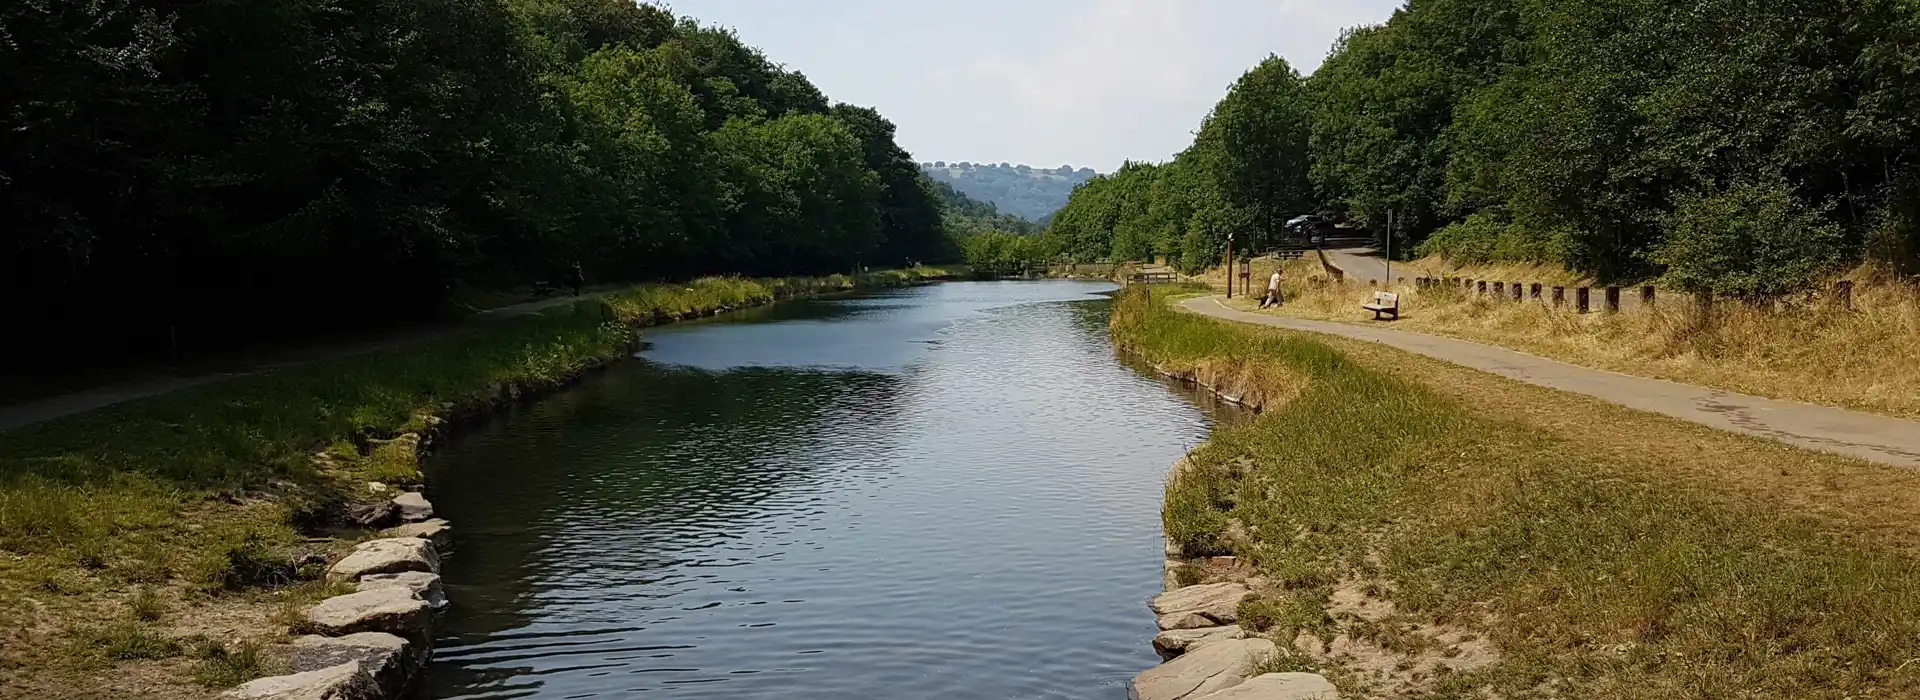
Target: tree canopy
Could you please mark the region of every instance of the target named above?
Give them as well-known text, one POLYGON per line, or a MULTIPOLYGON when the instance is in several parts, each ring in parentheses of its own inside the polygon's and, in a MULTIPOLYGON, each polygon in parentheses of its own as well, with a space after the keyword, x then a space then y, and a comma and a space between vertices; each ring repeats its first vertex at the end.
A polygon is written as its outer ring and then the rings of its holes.
POLYGON ((1469 259, 1552 262, 1608 279, 1662 275, 1685 287, 1740 296, 1790 292, 1849 260, 1876 257, 1911 273, 1920 269, 1920 133, 1910 116, 1920 104, 1920 7, 1911 0, 1706 0, 1681 4, 1638 0, 1411 0, 1385 23, 1345 32, 1321 67, 1302 81, 1279 59, 1269 58, 1240 78, 1203 122, 1191 147, 1168 163, 1124 169, 1108 183, 1081 186, 1047 233, 1073 257, 1164 255, 1197 263, 1219 259, 1223 227, 1241 238, 1271 236, 1272 218, 1327 208, 1382 238, 1388 212, 1394 213, 1396 248, 1469 259), (1188 225, 1177 237, 1172 221, 1184 214, 1188 225), (1145 188, 1117 182, 1128 177, 1151 181, 1145 188), (1144 190, 1146 219, 1132 202, 1144 190))
POLYGON ((0 9, 0 178, 0 209, 8 214, 3 283, 11 304, 26 310, 16 328, 38 343, 9 345, 11 355, 75 360, 216 346, 269 332, 305 333, 432 314, 462 287, 501 287, 564 276, 577 263, 591 281, 620 281, 728 273, 759 275, 823 273, 958 255, 942 220, 942 203, 877 111, 833 103, 805 77, 774 62, 730 32, 628 0, 117 0, 96 3, 18 2, 0 9))

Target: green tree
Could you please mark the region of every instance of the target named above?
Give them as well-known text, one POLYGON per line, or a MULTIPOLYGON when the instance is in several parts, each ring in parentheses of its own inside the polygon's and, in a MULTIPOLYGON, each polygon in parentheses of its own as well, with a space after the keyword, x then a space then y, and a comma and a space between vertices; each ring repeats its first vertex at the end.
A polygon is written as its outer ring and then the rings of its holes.
POLYGON ((1284 59, 1272 55, 1241 77, 1202 123, 1199 139, 1217 142, 1217 151, 1204 161, 1225 200, 1252 214, 1266 240, 1277 240, 1281 221, 1315 206, 1308 180, 1309 107, 1302 79, 1284 59))

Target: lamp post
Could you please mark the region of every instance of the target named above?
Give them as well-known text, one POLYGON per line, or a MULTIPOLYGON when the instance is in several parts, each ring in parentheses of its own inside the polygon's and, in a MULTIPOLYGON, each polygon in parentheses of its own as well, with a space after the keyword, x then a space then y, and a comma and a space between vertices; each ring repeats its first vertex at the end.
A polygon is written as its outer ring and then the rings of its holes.
POLYGON ((1384 283, 1390 288, 1392 279, 1391 270, 1394 215, 1393 211, 1389 209, 1387 220, 1386 242, 1385 267, 1386 273, 1384 283))
POLYGON ((1233 295, 1233 289, 1232 266, 1234 261, 1233 254, 1233 233, 1229 232, 1226 241, 1226 268, 1228 275, 1227 294, 1227 298, 1231 299, 1233 295))

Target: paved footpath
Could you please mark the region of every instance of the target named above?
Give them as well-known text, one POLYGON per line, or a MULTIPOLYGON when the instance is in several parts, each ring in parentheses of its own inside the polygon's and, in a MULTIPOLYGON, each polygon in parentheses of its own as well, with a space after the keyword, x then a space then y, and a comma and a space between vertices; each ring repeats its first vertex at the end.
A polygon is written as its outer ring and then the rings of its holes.
POLYGON ((1920 469, 1920 422, 1840 409, 1771 399, 1582 367, 1502 348, 1387 327, 1281 317, 1233 310, 1214 297, 1189 299, 1181 304, 1188 311, 1226 320, 1328 334, 1374 342, 1540 386, 1588 395, 1634 409, 1658 413, 1721 429, 1762 436, 1799 446, 1911 469, 1920 469))

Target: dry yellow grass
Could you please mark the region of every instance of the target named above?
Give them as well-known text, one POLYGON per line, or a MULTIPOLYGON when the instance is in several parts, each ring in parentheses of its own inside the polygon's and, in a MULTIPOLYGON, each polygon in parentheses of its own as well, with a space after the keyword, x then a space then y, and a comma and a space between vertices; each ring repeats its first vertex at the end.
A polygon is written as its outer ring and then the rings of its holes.
MULTIPOLYGON (((1507 347, 1579 365, 1781 399, 1835 406, 1907 418, 1920 418, 1920 287, 1867 267, 1847 275, 1858 282, 1851 313, 1819 297, 1790 300, 1766 309, 1723 301, 1705 313, 1689 299, 1663 292, 1651 310, 1632 303, 1618 315, 1601 312, 1601 290, 1593 290, 1594 313, 1582 315, 1573 312, 1574 287, 1588 282, 1556 268, 1510 266, 1461 268, 1426 259, 1407 265, 1408 284, 1392 287, 1401 294, 1403 315, 1394 326, 1507 347), (1568 286, 1566 307, 1481 296, 1456 289, 1418 289, 1410 282, 1420 275, 1537 283, 1551 286, 1568 286)), ((1273 314, 1372 324, 1372 314, 1359 308, 1373 291, 1365 282, 1336 284, 1313 257, 1286 263, 1283 289, 1287 303, 1273 314)), ((1256 292, 1275 263, 1256 259, 1256 292)), ((1201 278, 1221 290, 1225 277, 1216 271, 1201 278)), ((1257 298, 1235 297, 1235 305, 1250 310, 1257 298)))
POLYGON ((1496 652, 1463 670, 1400 678, 1368 665, 1367 655, 1287 656, 1292 667, 1324 672, 1351 697, 1672 699, 1677 698, 1832 699, 1920 697, 1911 640, 1920 632, 1920 474, 1733 434, 1504 379, 1373 344, 1224 322, 1178 311, 1129 289, 1114 306, 1115 343, 1160 366, 1200 366, 1215 358, 1281 366, 1279 392, 1300 388, 1290 400, 1252 419, 1220 426, 1169 488, 1163 512, 1168 536, 1190 556, 1230 554, 1278 586, 1247 619, 1286 648, 1337 632, 1354 645, 1415 653, 1468 638, 1421 633, 1434 628, 1472 633, 1496 652), (1367 624, 1331 629, 1349 582, 1363 582, 1367 602, 1392 603, 1367 624))

